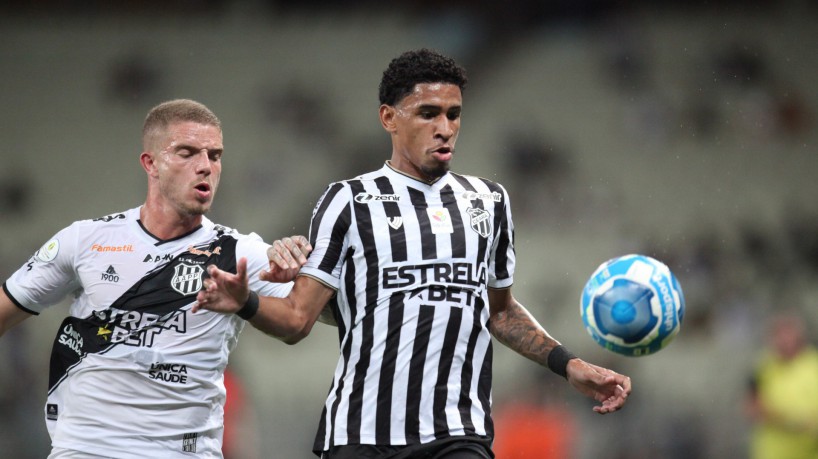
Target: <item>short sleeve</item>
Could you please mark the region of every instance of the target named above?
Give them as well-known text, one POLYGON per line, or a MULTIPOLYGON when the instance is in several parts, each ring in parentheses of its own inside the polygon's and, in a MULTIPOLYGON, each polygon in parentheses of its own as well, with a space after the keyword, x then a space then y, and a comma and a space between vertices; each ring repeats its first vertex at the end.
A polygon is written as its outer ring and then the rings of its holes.
POLYGON ((259 279, 259 273, 263 270, 268 268, 269 264, 267 256, 267 249, 271 246, 266 243, 257 235, 254 233, 247 236, 240 238, 237 244, 236 254, 237 260, 242 257, 247 257, 247 270, 248 280, 250 288, 262 296, 279 297, 286 297, 292 288, 292 282, 282 284, 263 281, 259 279))
POLYGON ((513 283, 513 277, 516 260, 514 244, 514 227, 508 193, 500 184, 494 184, 502 194, 503 199, 495 203, 495 215, 497 222, 497 233, 492 246, 488 284, 489 288, 509 288, 513 283))
POLYGON ((56 234, 38 249, 32 257, 8 279, 4 285, 4 289, 15 304, 25 310, 34 314, 39 314, 48 307, 59 302, 65 298, 67 294, 81 287, 75 268, 75 260, 78 231, 78 223, 74 223, 56 234))
POLYGON ((340 286, 340 277, 345 253, 348 247, 347 235, 351 222, 351 215, 350 194, 348 189, 341 181, 330 185, 319 200, 314 210, 311 222, 309 239, 313 249, 306 264, 302 267, 300 273, 313 277, 330 287, 337 290, 340 286))

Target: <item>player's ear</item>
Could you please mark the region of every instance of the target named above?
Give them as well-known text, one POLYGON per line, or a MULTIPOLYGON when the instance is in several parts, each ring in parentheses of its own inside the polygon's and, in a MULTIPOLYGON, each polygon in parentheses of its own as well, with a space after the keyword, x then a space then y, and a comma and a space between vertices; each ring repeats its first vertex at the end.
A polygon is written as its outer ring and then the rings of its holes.
POLYGON ((157 168, 154 157, 152 153, 148 151, 145 151, 141 153, 139 160, 143 168, 149 176, 155 176, 157 173, 157 168))
POLYGON ((395 107, 385 104, 381 104, 379 111, 379 117, 382 125, 385 130, 390 133, 394 133, 396 130, 396 125, 395 120, 397 112, 395 107))

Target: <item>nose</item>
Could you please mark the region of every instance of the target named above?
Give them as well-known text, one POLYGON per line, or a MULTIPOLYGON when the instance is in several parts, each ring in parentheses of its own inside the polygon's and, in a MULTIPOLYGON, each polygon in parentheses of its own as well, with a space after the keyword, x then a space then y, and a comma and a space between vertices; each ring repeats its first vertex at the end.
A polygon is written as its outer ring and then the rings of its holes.
POLYGON ((455 134, 456 130, 456 121, 450 119, 446 116, 442 116, 441 121, 437 123, 436 136, 438 136, 445 141, 447 141, 455 134))
POLYGON ((211 175, 212 167, 211 163, 207 149, 200 150, 196 156, 195 166, 197 174, 202 174, 206 176, 211 175))

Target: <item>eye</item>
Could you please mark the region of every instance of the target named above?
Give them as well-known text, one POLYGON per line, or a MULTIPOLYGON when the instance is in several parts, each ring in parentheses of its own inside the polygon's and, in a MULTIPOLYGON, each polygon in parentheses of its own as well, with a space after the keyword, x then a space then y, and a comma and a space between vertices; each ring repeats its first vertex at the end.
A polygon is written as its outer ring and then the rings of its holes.
POLYGON ((447 113, 447 118, 452 121, 456 120, 460 118, 461 112, 460 110, 453 110, 447 113))
POLYGON ((210 160, 216 162, 216 161, 220 161, 221 157, 222 157, 223 151, 219 150, 214 150, 216 151, 209 151, 208 155, 209 155, 210 160))

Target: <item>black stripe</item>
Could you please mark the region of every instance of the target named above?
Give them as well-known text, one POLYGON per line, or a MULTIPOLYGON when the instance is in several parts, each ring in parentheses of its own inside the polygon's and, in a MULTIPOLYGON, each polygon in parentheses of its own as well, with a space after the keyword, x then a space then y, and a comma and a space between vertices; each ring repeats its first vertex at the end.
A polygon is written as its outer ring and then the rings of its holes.
POLYGON ((489 340, 487 349, 481 370, 477 389, 477 394, 483 408, 485 415, 484 419, 486 434, 489 438, 493 438, 494 434, 493 422, 491 416, 491 396, 493 348, 491 339, 489 340))
POLYGON ((458 207, 454 192, 451 185, 446 185, 441 191, 441 200, 448 211, 452 219, 453 231, 451 235, 452 258, 465 258, 467 251, 467 243, 464 226, 461 213, 458 207))
POLYGON ((407 402, 405 431, 407 444, 411 444, 420 442, 419 423, 419 412, 421 399, 424 368, 428 344, 434 318, 435 306, 421 305, 419 311, 418 320, 410 363, 407 390, 407 402))
MULTIPOLYGON (((390 234, 390 238, 392 257, 392 262, 402 262, 407 260, 407 254, 405 226, 401 225, 398 229, 388 225, 390 234)), ((389 195, 394 194, 394 190, 387 176, 381 176, 374 180, 379 190, 383 194, 389 195)), ((400 206, 396 202, 384 201, 383 205, 385 213, 388 218, 401 218, 400 206)))
POLYGON ((427 211, 428 205, 422 192, 412 188, 408 188, 409 193, 416 212, 421 234, 422 250, 422 259, 427 260, 437 258, 436 237, 431 228, 431 224, 428 217, 427 211))
MULTIPOLYGON (((326 426, 327 408, 325 403, 321 414, 318 428, 313 444, 313 452, 317 455, 324 450, 324 446, 326 438, 326 426)), ((332 406, 337 407, 337 399, 336 403, 332 406)), ((329 392, 332 393, 332 387, 329 392)))
POLYGON ((376 443, 385 445, 391 443, 392 396, 396 361, 400 342, 401 329, 403 324, 404 308, 403 300, 405 295, 401 292, 396 292, 391 297, 388 318, 388 327, 380 375, 376 414, 376 443))
MULTIPOLYGON (((330 447, 335 445, 335 426, 337 423, 337 413, 340 402, 341 403, 344 386, 344 382, 348 371, 348 367, 352 350, 354 334, 349 333, 348 338, 342 349, 341 353, 343 357, 343 369, 336 388, 335 389, 335 400, 331 409, 331 428, 329 442, 330 447)), ((349 325, 354 324, 356 313, 356 299, 354 295, 354 283, 356 271, 354 263, 351 261, 354 251, 350 250, 345 259, 345 263, 347 267, 345 274, 344 281, 346 285, 346 291, 350 293, 347 298, 350 310, 350 314, 349 325)), ((319 451, 323 450, 324 444, 324 438, 325 420, 322 414, 320 429, 316 436, 314 447, 314 451, 319 451)), ((347 330, 342 321, 338 322, 339 330, 339 339, 342 341, 345 335, 340 329, 347 330)))
MULTIPOLYGON (((367 203, 355 203, 356 224, 366 262, 365 315, 362 321, 362 340, 359 350, 359 359, 355 367, 355 375, 350 396, 349 410, 349 420, 347 430, 349 444, 360 444, 360 436, 361 418, 363 406, 364 384, 366 376, 370 363, 373 340, 374 318, 374 310, 377 305, 377 301, 379 286, 378 256, 371 216, 367 203)), ((353 196, 365 192, 361 180, 354 180, 349 182, 353 196)))
MULTIPOLYGON (((469 392, 471 387, 474 369, 472 364, 477 341, 481 330, 481 308, 475 307, 473 311, 473 323, 466 350, 463 367, 461 374, 461 381, 460 385, 461 389, 460 398, 458 405, 462 423, 464 427, 465 433, 476 433, 474 425, 471 418, 471 412, 472 402, 469 392)), ((478 298, 477 301, 483 301, 478 298)))
POLYGON ((309 239, 310 243, 315 246, 318 230, 325 214, 330 204, 343 187, 343 183, 335 183, 330 184, 320 199, 320 203, 315 211, 311 220, 311 229, 309 239))
POLYGON ((462 309, 457 307, 452 307, 451 310, 441 349, 437 379, 434 391, 433 411, 434 427, 434 434, 437 439, 445 438, 449 436, 449 429, 446 414, 446 409, 448 394, 448 381, 451 370, 454 354, 457 350, 457 343, 460 327, 462 320, 462 309))
MULTIPOLYGON (((486 261, 487 242, 487 238, 478 235, 478 248, 476 257, 474 261, 477 267, 481 262, 486 261)), ((458 174, 451 174, 464 188, 470 191, 477 192, 475 188, 465 177, 458 174)), ((483 203, 481 199, 473 199, 471 202, 472 207, 477 208, 484 209, 483 203)))
POLYGON ((334 224, 329 244, 323 258, 319 264, 318 269, 326 273, 332 273, 340 258, 346 233, 349 229, 351 216, 351 210, 349 206, 346 206, 337 219, 334 224))

